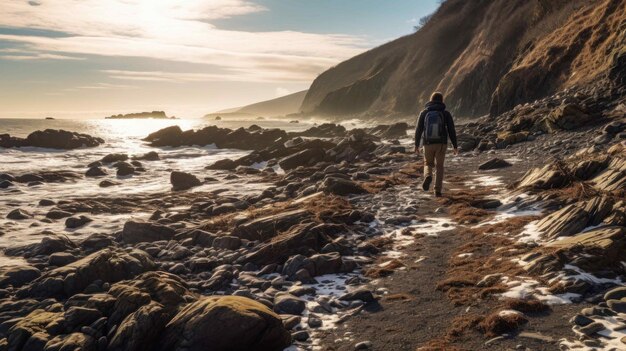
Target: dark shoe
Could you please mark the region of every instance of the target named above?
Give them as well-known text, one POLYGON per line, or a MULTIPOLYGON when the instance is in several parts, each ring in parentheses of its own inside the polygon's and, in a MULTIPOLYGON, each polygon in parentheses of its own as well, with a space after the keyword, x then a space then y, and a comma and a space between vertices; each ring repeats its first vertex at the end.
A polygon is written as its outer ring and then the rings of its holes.
POLYGON ((440 192, 435 192, 435 197, 442 197, 442 193, 440 192))
POLYGON ((432 181, 432 176, 426 176, 422 184, 422 187, 424 191, 428 191, 430 187, 430 185, 432 181))

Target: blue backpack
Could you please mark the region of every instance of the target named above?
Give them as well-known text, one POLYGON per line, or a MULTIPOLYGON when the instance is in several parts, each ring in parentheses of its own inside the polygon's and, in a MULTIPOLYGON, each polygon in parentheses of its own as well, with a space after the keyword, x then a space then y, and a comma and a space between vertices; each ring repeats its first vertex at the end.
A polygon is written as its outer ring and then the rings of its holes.
POLYGON ((443 113, 440 111, 428 111, 425 117, 424 122, 424 144, 435 143, 442 143, 442 140, 445 140, 444 117, 443 113))

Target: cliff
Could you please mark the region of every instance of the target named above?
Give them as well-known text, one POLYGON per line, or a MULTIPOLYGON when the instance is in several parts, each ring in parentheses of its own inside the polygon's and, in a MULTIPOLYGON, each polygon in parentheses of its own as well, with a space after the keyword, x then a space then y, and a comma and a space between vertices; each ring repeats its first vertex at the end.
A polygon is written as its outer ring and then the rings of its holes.
POLYGON ((457 115, 472 117, 489 113, 496 115, 509 110, 517 105, 546 96, 575 85, 588 84, 605 78, 613 84, 623 84, 626 36, 626 0, 531 0, 527 1, 487 0, 477 1, 449 0, 443 3, 428 23, 415 33, 398 39, 345 61, 321 74, 313 83, 306 96, 301 108, 305 113, 340 116, 381 117, 400 117, 412 115, 420 111, 434 90, 444 91, 449 109, 457 115))

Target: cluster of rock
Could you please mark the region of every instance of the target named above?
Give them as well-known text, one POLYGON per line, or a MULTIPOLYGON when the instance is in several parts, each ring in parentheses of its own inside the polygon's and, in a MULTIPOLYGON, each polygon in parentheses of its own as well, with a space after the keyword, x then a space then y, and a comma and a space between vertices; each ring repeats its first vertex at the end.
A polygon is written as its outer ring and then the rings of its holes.
POLYGON ((74 181, 82 177, 80 174, 72 171, 62 170, 55 171, 43 171, 31 173, 25 173, 17 175, 6 173, 0 173, 0 189, 5 189, 11 187, 16 183, 26 184, 28 186, 33 186, 40 185, 44 183, 54 183, 74 181))
POLYGON ((8 148, 23 147, 36 147, 56 149, 64 149, 66 150, 84 147, 95 147, 105 142, 103 139, 84 134, 62 130, 47 129, 42 131, 36 131, 30 134, 25 138, 13 137, 8 134, 0 134, 0 147, 8 148))
MULTIPOLYGON (((619 275, 624 270, 620 262, 626 259, 626 202, 623 197, 626 190, 626 169, 624 165, 625 154, 575 162, 568 164, 549 164, 544 167, 528 171, 516 184, 520 188, 537 194, 524 201, 552 212, 536 223, 536 229, 541 232, 543 245, 522 259, 527 270, 534 274, 556 277, 567 265, 573 265, 588 272, 592 272, 602 275, 619 275), (545 194, 553 188, 580 187, 585 199, 580 200, 569 196, 564 193, 560 196, 545 194)), ((554 291, 565 291, 583 294, 597 292, 598 286, 574 273, 575 278, 560 280, 554 286, 554 291)))
MULTIPOLYGON (((608 143, 612 140, 626 138, 626 121, 624 117, 626 107, 622 91, 605 86, 587 86, 567 89, 558 94, 549 96, 535 102, 517 106, 516 108, 497 117, 484 117, 464 125, 460 129, 459 141, 460 149, 467 151, 475 149, 482 151, 493 149, 503 149, 516 144, 527 141, 532 141, 541 136, 559 134, 566 132, 574 132, 567 137, 572 137, 575 145, 579 147, 589 141, 586 136, 581 138, 582 134, 594 133, 598 130, 601 134, 594 137, 594 143, 601 145, 608 143)), ((559 149, 554 151, 555 155, 563 151, 562 145, 559 149)), ((564 143, 561 139, 559 144, 564 143)))
POLYGON ((136 113, 122 114, 112 115, 108 117, 105 117, 105 119, 148 119, 146 118, 153 119, 176 119, 176 117, 168 117, 164 111, 153 111, 151 112, 142 112, 136 113))
POLYGON ((88 165, 88 169, 85 173, 85 177, 99 177, 108 175, 107 170, 102 166, 107 166, 114 169, 117 177, 123 177, 145 172, 145 168, 139 159, 154 160, 158 160, 159 156, 155 151, 148 154, 131 160, 127 154, 109 154, 103 157, 101 160, 93 162, 88 165))
POLYGON ((234 130, 212 126, 206 127, 196 131, 192 130, 184 131, 178 126, 172 126, 160 130, 150 134, 144 140, 157 147, 169 146, 173 147, 197 145, 198 146, 214 145, 220 148, 230 148, 248 150, 252 150, 261 149, 271 145, 278 140, 286 138, 287 133, 279 129, 263 129, 257 126, 253 126, 247 129, 241 128, 234 130))
MULTIPOLYGON (((178 126, 168 127, 150 134, 144 140, 157 147, 169 146, 173 147, 197 145, 199 146, 214 145, 219 148, 229 148, 247 150, 262 150, 278 144, 283 144, 294 138, 324 138, 345 137, 352 133, 343 126, 331 123, 325 123, 300 132, 288 132, 278 129, 264 129, 256 125, 245 128, 239 128, 235 130, 213 126, 209 126, 199 130, 190 130, 184 131, 178 126)), ((351 131, 355 133, 368 134, 377 138, 395 139, 405 137, 408 126, 405 122, 392 125, 382 125, 367 129, 362 129, 351 131)))
MULTIPOLYGON (((128 221, 120 232, 93 234, 82 240, 73 240, 49 233, 40 243, 5 249, 5 255, 25 257, 29 265, 0 270, 0 350, 74 350, 203 350, 210 344, 214 350, 281 350, 293 342, 309 344, 312 333, 323 324, 324 316, 353 310, 377 299, 373 291, 355 288, 366 280, 355 275, 346 283, 355 285, 354 290, 338 297, 318 295, 312 284, 332 284, 323 277, 328 274, 348 274, 373 261, 380 250, 368 242, 382 233, 368 224, 375 219, 374 214, 354 208, 343 196, 368 195, 368 182, 385 187, 391 185, 379 177, 399 168, 406 157, 396 145, 376 145, 377 138, 362 131, 345 132, 343 136, 326 139, 310 139, 298 136, 273 144, 265 152, 283 153, 268 159, 284 165, 285 174, 276 174, 269 164, 265 169, 239 168, 235 172, 275 183, 261 193, 235 197, 216 194, 191 197, 185 192, 174 192, 168 195, 190 205, 183 211, 168 199, 147 199, 145 203, 132 203, 133 208, 158 206, 148 221, 128 221), (320 155, 316 158, 289 157, 302 152, 320 155)), ((112 210, 102 200, 79 199, 75 201, 46 202, 42 205, 53 206, 42 221, 64 221, 69 229, 90 222, 89 213, 112 210)), ((112 154, 90 165, 86 176, 103 176, 108 168, 137 170, 142 167, 124 155, 112 154)), ((199 185, 197 177, 181 172, 172 172, 171 181, 176 191, 199 185)), ((19 209, 10 215, 17 220, 34 220, 33 215, 19 209)), ((401 136, 398 131, 386 126, 375 134, 401 136)), ((157 153, 141 156, 143 160, 158 159, 157 153)), ((111 199, 112 203, 123 205, 127 200, 111 199)))
MULTIPOLYGON (((626 287, 622 287, 624 286, 611 289, 597 299, 595 306, 585 308, 580 311, 580 313, 571 318, 569 322, 573 325, 573 329, 578 335, 580 340, 585 346, 593 348, 601 348, 604 346, 602 341, 604 337, 599 333, 603 331, 617 332, 626 328, 626 324, 623 319, 616 316, 626 313, 626 287), (609 323, 602 323, 603 320, 609 323)), ((622 337, 620 341, 622 345, 626 345, 626 337, 622 337)))

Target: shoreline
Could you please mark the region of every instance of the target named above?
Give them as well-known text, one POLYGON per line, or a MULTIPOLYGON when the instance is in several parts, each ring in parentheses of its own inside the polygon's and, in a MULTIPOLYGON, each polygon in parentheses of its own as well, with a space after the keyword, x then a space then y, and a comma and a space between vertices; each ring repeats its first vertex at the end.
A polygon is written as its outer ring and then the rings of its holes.
MULTIPOLYGON (((414 158, 406 125, 349 130, 331 125, 320 125, 306 131, 281 134, 279 139, 262 128, 239 131, 211 128, 187 132, 170 129, 155 133, 146 141, 158 147, 156 156, 147 154, 87 156, 81 172, 105 171, 90 186, 112 178, 112 193, 126 182, 148 180, 156 176, 182 190, 94 197, 67 196, 44 205, 39 212, 24 206, 13 221, 26 224, 32 233, 40 230, 31 225, 79 226, 68 233, 84 231, 83 237, 54 235, 54 230, 44 232, 45 240, 4 250, 27 261, 17 268, 3 267, 2 281, 8 319, 0 311, 0 337, 14 334, 21 323, 33 323, 51 298, 67 305, 58 312, 66 324, 71 300, 104 296, 119 305, 126 297, 118 291, 132 288, 150 297, 141 306, 161 305, 169 313, 151 312, 145 318, 162 326, 163 335, 171 335, 166 321, 189 318, 211 326, 209 318, 193 314, 189 308, 207 303, 226 303, 228 295, 259 304, 251 309, 268 309, 281 323, 268 326, 276 343, 284 344, 286 335, 291 335, 290 350, 351 350, 358 347, 388 350, 492 348, 516 347, 520 343, 531 349, 565 345, 573 346, 580 334, 563 322, 581 309, 593 306, 586 300, 564 305, 536 303, 539 313, 529 310, 528 303, 538 297, 571 296, 572 284, 553 291, 556 282, 581 281, 565 274, 569 266, 547 266, 555 280, 546 279, 519 262, 531 262, 527 255, 544 255, 543 231, 529 225, 578 200, 568 192, 553 197, 553 204, 541 197, 550 190, 518 186, 536 181, 531 170, 546 163, 541 148, 551 143, 544 135, 503 149, 448 157, 447 193, 440 200, 418 190, 422 163, 414 158), (256 138, 245 153, 226 155, 228 162, 216 159, 175 176, 166 151, 190 150, 189 156, 176 155, 181 165, 198 158, 198 145, 170 147, 169 142, 180 143, 179 133, 211 143, 234 142, 228 135, 237 132, 256 138), (510 161, 511 167, 479 172, 477 166, 496 157, 510 161), (118 275, 109 267, 95 264, 102 259, 119 262, 129 274, 118 275), (31 307, 18 309, 16 297, 29 299, 31 307), (526 290, 523 276, 542 284, 526 290), (429 326, 418 332, 398 327, 429 326), (175 291, 172 299, 163 300, 165 291, 175 291), (158 174, 153 171, 162 161, 166 167, 158 174), (116 213, 122 214, 117 222, 112 220, 116 213)), ((48 340, 78 333, 82 344, 147 341, 145 331, 128 336, 126 330, 147 310, 101 310, 86 300, 75 305, 113 322, 82 325, 49 335, 48 340), (87 325, 95 331, 80 332, 87 325)), ((589 281, 587 288, 603 292, 619 281, 589 281)), ((244 318, 235 308, 227 318, 244 318)), ((56 183, 45 180, 36 186, 49 187, 56 183)), ((192 334, 184 342, 198 342, 192 334)), ((147 144, 143 152, 156 149, 147 144)))

